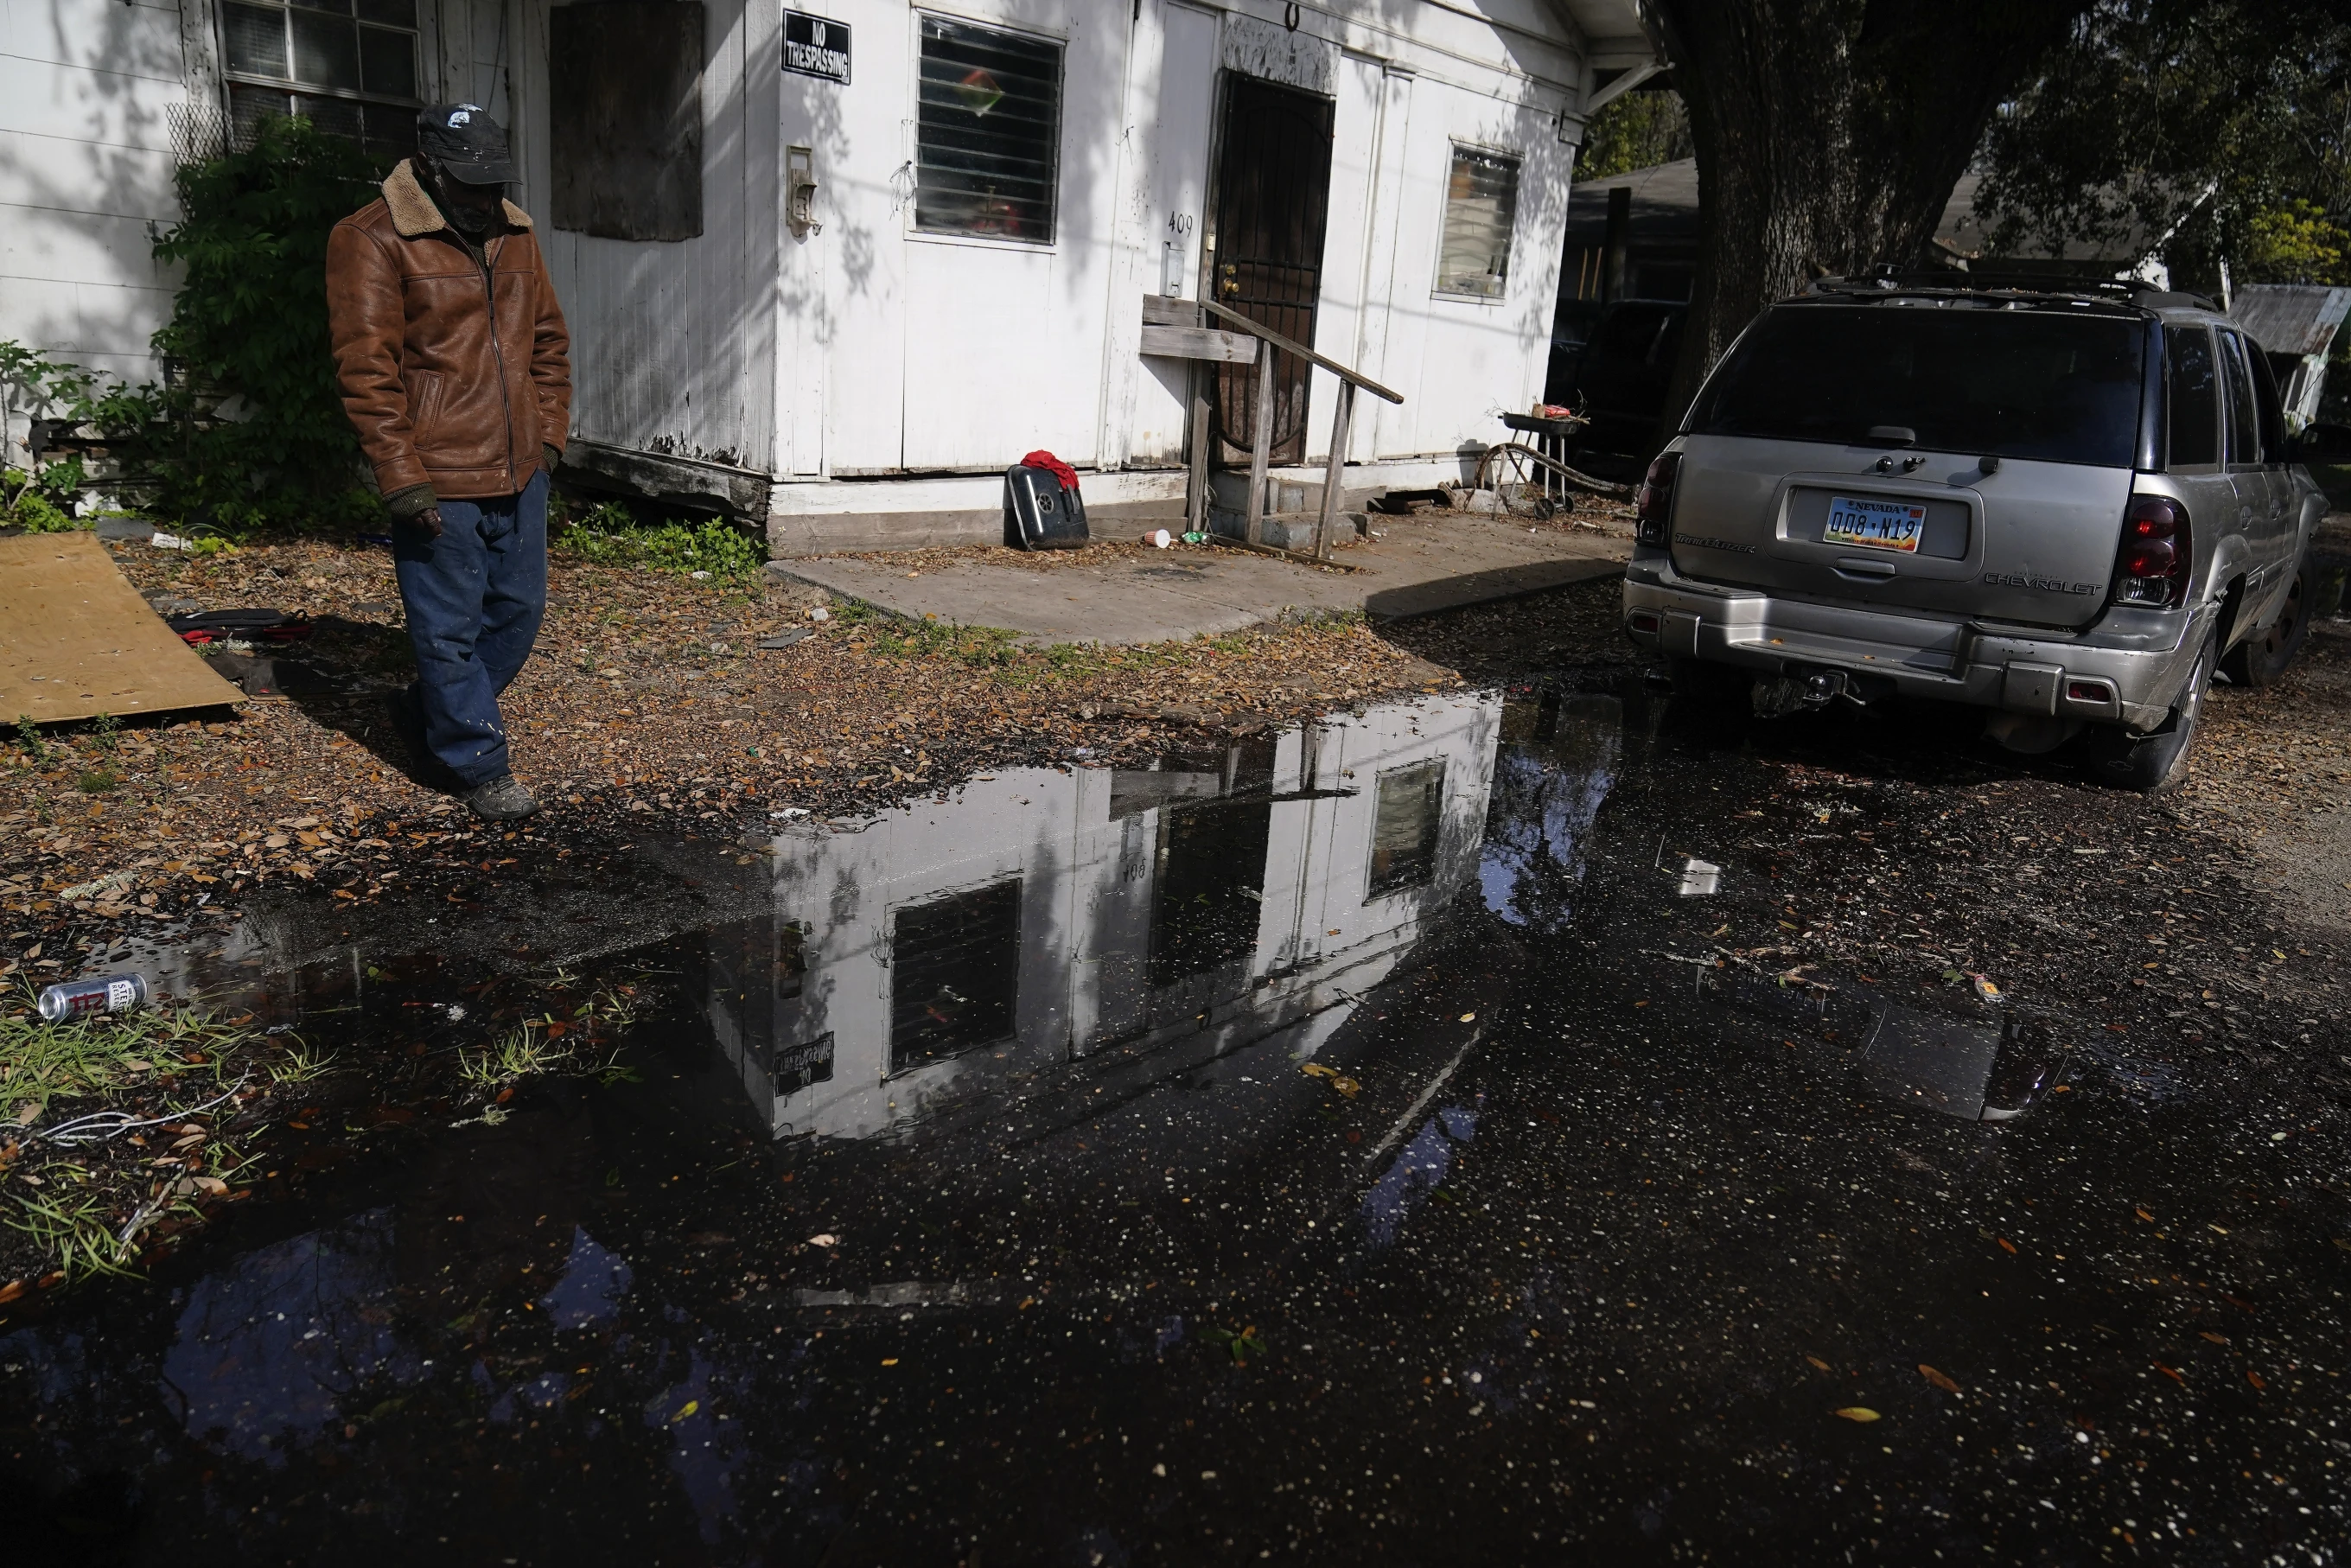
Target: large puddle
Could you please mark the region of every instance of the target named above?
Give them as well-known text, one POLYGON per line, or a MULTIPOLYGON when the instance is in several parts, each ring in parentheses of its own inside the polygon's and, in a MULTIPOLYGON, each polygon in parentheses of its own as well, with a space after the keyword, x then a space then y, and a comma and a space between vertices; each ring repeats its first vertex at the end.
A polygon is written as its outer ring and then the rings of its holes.
MULTIPOLYGON (((529 1082, 486 1118, 444 1102, 339 1110, 230 1226, 141 1286, 104 1289, 0 1337, 0 1443, 26 1540, 71 1544, 79 1560, 272 1561, 418 1552, 458 1562, 1139 1562, 1394 1552, 1429 1560, 1578 1541, 1660 1558, 1693 1545, 1778 1560, 1820 1542, 1974 1551, 2026 1541, 2022 1468, 1974 1473, 2007 1449, 2063 1458, 2081 1540, 2106 1542, 2099 1419, 2157 1429, 2135 1351, 2069 1392, 1947 1396, 1909 1365, 2058 1362, 2142 1331, 2104 1267, 2018 1240, 2069 1171, 2149 1146, 2146 1097, 2100 1092, 2090 1022, 1985 981, 1891 996, 1876 977, 1793 965, 1771 948, 1784 894, 1747 808, 1758 774, 1639 691, 1543 689, 1387 704, 1145 768, 1010 770, 865 820, 780 819, 756 839, 655 839, 577 856, 523 843, 353 916, 306 899, 251 914, 224 938, 117 957, 329 1048, 432 1060, 560 990, 643 998, 627 1050, 595 1073, 529 1082), (1842 1402, 1882 1412, 1884 1426, 1824 1417, 1842 1402), (1958 1505, 1991 1484, 2017 1510, 1958 1505)), ((2215 1155, 2177 1129, 2134 1193, 2216 1180, 2215 1155)))

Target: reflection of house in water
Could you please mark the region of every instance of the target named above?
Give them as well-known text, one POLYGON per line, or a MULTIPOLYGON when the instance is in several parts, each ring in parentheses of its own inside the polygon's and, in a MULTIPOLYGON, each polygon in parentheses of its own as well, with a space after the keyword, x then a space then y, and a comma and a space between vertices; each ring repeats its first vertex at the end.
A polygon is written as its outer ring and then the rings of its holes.
MULTIPOLYGON (((1163 757, 1152 769, 1026 769, 970 781, 949 799, 885 813, 852 830, 796 828, 773 841, 773 908, 711 932, 710 1020, 776 1132, 861 1135, 1070 1058, 1205 1035, 1221 1051, 1326 1013, 1333 1028, 1353 998, 1383 978, 1422 933, 1422 922, 1475 872, 1501 713, 1497 698, 1481 695, 1391 706, 1218 749, 1163 757)), ((1310 1051, 1328 1031, 1309 1022, 1297 1049, 1310 1051)))

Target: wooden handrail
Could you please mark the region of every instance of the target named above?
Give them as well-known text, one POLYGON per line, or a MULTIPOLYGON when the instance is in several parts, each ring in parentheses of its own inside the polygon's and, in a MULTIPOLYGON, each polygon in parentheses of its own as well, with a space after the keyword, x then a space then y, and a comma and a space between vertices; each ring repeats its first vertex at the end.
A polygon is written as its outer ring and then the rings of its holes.
POLYGON ((1402 405, 1404 397, 1357 372, 1271 330, 1251 318, 1206 298, 1196 302, 1212 313, 1280 350, 1303 359, 1345 381, 1371 392, 1395 404, 1402 405))

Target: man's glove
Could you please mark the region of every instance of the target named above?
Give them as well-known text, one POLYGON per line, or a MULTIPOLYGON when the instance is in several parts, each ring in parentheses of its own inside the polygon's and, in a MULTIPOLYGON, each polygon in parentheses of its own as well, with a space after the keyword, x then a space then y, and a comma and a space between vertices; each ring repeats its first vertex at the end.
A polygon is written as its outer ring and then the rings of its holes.
POLYGON ((385 505, 395 522, 412 522, 423 528, 430 538, 439 538, 444 527, 437 507, 437 498, 430 483, 424 483, 404 487, 385 497, 385 505))

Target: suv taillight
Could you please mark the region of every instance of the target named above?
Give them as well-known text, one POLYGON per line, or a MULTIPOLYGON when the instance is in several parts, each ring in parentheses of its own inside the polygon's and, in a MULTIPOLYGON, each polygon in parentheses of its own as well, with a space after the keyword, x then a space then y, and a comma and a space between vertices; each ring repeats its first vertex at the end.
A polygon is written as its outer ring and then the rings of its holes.
POLYGON ((2113 601, 2121 604, 2169 608, 2185 603, 2193 556, 2191 528, 2188 513, 2179 504, 2165 497, 2135 497, 2126 511, 2116 563, 2113 601))
POLYGON ((1666 546, 1672 500, 1681 454, 1669 451, 1657 456, 1650 465, 1635 499, 1636 543, 1659 549, 1666 546))

